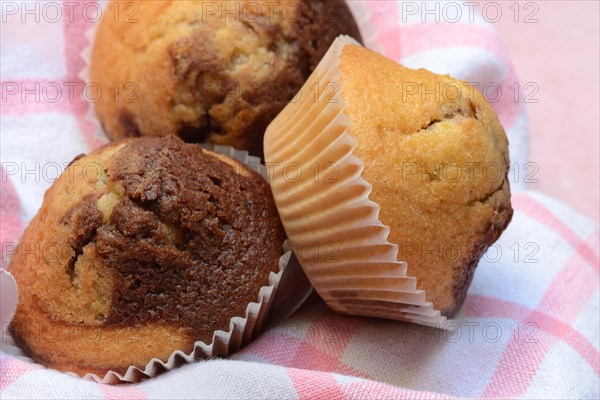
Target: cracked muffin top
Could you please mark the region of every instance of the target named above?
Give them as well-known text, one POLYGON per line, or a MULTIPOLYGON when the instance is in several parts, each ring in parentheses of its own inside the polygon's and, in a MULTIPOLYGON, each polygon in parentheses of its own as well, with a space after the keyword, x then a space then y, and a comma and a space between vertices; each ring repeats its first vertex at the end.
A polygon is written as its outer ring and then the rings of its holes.
MULTIPOLYGON (((277 272, 279 259, 282 254, 284 235, 268 184, 260 175, 234 160, 201 149, 198 145, 186 144, 174 135, 161 138, 139 138, 113 142, 84 157, 76 159, 47 192, 41 209, 27 229, 11 262, 11 269, 19 285, 19 307, 13 325, 16 338, 28 348, 35 359, 53 365, 49 358, 62 356, 67 364, 77 357, 89 358, 85 362, 107 369, 118 367, 127 359, 119 347, 114 360, 103 360, 99 349, 94 357, 70 349, 47 351, 44 341, 33 340, 26 328, 33 324, 98 328, 152 328, 161 343, 138 342, 139 346, 151 346, 151 357, 167 356, 175 349, 189 348, 197 340, 210 341, 214 330, 228 330, 230 318, 244 315, 249 302, 257 301, 260 287, 267 285, 270 272, 277 272), (181 347, 171 348, 173 340, 181 347)), ((129 354, 148 351, 121 343, 129 354)), ((107 346, 104 340, 97 345, 107 346)))
POLYGON ((342 33, 360 40, 358 28, 344 0, 296 0, 256 1, 242 0, 222 2, 198 1, 159 1, 115 2, 110 9, 118 8, 121 12, 116 20, 114 13, 106 13, 97 31, 91 59, 91 81, 100 86, 101 94, 96 104, 96 112, 109 138, 116 139, 132 136, 161 136, 176 133, 186 141, 201 142, 206 140, 247 150, 262 157, 262 138, 266 126, 296 94, 335 38, 342 33))
POLYGON ((417 287, 426 291, 427 299, 445 315, 453 315, 463 302, 475 268, 484 251, 497 240, 510 221, 512 213, 507 175, 509 167, 508 141, 496 114, 480 93, 467 83, 421 69, 417 70, 408 69, 380 55, 360 47, 350 45, 343 48, 340 64, 346 108, 344 112, 352 122, 347 132, 356 139, 357 145, 353 152, 364 164, 362 176, 373 186, 369 198, 380 206, 379 219, 390 228, 389 241, 398 244, 398 259, 408 261, 408 275, 417 277, 417 287))

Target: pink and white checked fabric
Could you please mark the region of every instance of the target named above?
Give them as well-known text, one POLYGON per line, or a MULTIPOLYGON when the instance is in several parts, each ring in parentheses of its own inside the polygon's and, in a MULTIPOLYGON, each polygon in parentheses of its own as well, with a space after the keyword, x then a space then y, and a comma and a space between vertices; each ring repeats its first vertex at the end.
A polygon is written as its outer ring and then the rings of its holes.
MULTIPOLYGON (((522 103, 514 101, 510 87, 517 79, 501 41, 491 24, 459 3, 462 15, 457 21, 423 21, 422 2, 378 1, 351 1, 369 46, 410 67, 423 67, 488 87, 501 87, 505 94, 492 103, 510 138, 515 215, 512 224, 480 263, 466 302, 452 332, 389 321, 341 316, 330 311, 315 295, 288 321, 270 328, 253 343, 228 359, 198 362, 136 385, 106 386, 74 378, 29 362, 3 335, 0 357, 0 393, 2 398, 149 398, 452 398, 457 397, 600 398, 599 273, 599 226, 557 201, 525 188, 524 177, 528 148, 527 120, 522 103)), ((43 194, 67 161, 106 142, 86 116, 93 105, 80 96, 85 84, 79 76, 86 63, 80 53, 91 44, 84 34, 94 26, 95 4, 82 1, 58 4, 63 16, 54 21, 54 13, 35 19, 47 2, 3 2, 2 6, 1 63, 1 230, 3 268, 11 246, 42 203, 43 194)))

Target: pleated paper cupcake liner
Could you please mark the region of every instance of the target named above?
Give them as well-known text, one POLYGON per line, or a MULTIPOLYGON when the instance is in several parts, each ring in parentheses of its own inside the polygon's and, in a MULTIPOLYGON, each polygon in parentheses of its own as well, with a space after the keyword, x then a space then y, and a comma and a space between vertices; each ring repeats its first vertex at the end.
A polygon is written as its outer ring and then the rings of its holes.
MULTIPOLYGON (((79 55, 84 62, 84 64, 77 76, 85 85, 92 84, 90 76, 90 63, 93 44, 99 22, 93 22, 83 36, 88 40, 88 45, 83 48, 79 55)), ((100 123, 95 111, 95 104, 90 102, 84 117, 85 121, 89 124, 88 141, 91 145, 98 146, 108 142, 109 140, 100 123)), ((98 4, 104 12, 109 5, 109 0, 98 0, 98 4)))
POLYGON ((416 278, 407 275, 407 263, 397 259, 398 245, 387 240, 390 230, 378 218, 380 207, 368 198, 373 186, 362 177, 363 162, 352 153, 357 144, 347 131, 351 122, 344 112, 345 107, 339 62, 344 47, 348 45, 361 46, 349 36, 339 36, 296 97, 268 127, 265 137, 265 157, 274 197, 288 237, 305 272, 318 293, 334 311, 346 314, 387 318, 444 328, 446 318, 426 300, 426 293, 418 288, 416 278))
POLYGON ((3 269, 0 269, 0 292, 2 296, 0 304, 0 323, 3 328, 9 324, 13 317, 16 311, 18 299, 18 288, 14 277, 7 271, 3 269))
POLYGON ((352 14, 359 28, 362 37, 362 41, 365 47, 378 52, 382 52, 382 47, 378 41, 380 30, 377 25, 373 21, 373 13, 367 3, 368 0, 351 0, 349 1, 345 1, 352 14))

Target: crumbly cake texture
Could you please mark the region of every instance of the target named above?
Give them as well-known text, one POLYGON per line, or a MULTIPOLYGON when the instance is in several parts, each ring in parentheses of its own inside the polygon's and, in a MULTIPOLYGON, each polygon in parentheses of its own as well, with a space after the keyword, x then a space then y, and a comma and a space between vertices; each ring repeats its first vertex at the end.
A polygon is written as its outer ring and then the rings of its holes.
POLYGON ((135 24, 124 17, 117 19, 106 13, 98 28, 91 58, 91 81, 99 85, 102 94, 96 104, 96 112, 108 136, 113 139, 135 136, 158 136, 176 133, 187 141, 201 142, 206 140, 248 150, 255 155, 262 156, 262 137, 268 124, 294 96, 338 35, 347 34, 359 40, 361 35, 344 0, 296 0, 219 2, 173 1, 136 1, 135 24))
POLYGON ((129 139, 111 143, 84 157, 76 159, 46 193, 42 207, 26 230, 11 261, 10 269, 19 284, 19 305, 11 327, 14 338, 35 360, 53 368, 84 374, 90 372, 101 375, 110 370, 123 373, 129 365, 142 367, 154 357, 166 360, 174 350, 191 351, 196 340, 210 343, 215 330, 229 330, 230 318, 244 315, 248 303, 257 301, 260 287, 268 285, 269 273, 277 271, 285 236, 267 183, 260 175, 232 159, 202 150, 198 145, 186 144, 174 136, 160 138, 129 139))
POLYGON ((476 266, 485 250, 498 239, 512 218, 509 183, 507 177, 509 166, 508 143, 505 133, 494 111, 479 92, 466 83, 422 69, 414 70, 406 68, 378 54, 358 46, 350 45, 344 47, 341 57, 342 83, 346 107, 344 112, 352 122, 348 132, 358 143, 353 153, 364 162, 363 177, 373 186, 369 198, 381 207, 379 218, 390 229, 389 240, 399 246, 398 259, 408 261, 408 275, 417 277, 417 287, 426 291, 427 299, 445 315, 452 316, 457 312, 464 300, 476 266))

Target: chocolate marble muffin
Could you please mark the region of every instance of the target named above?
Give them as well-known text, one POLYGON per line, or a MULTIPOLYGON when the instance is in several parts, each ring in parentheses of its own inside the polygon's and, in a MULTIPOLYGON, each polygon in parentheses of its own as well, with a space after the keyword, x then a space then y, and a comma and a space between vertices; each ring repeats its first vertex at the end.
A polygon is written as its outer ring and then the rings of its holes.
MULTIPOLYGON (((135 136, 158 136, 176 133, 187 141, 201 142, 206 140, 248 150, 255 155, 262 155, 262 137, 267 125, 295 95, 335 38, 343 33, 360 40, 360 33, 344 0, 208 1, 129 1, 112 3, 108 9, 120 9, 122 18, 115 19, 113 14, 106 13, 98 28, 91 58, 91 80, 103 90, 96 105, 96 112, 109 137, 113 139, 135 136)), ((316 93, 304 93, 312 97, 316 93)))
POLYGON ((124 372, 129 365, 142 367, 155 356, 165 361, 176 348, 189 353, 198 339, 210 344, 214 330, 229 330, 230 318, 244 315, 248 303, 257 301, 260 287, 268 285, 269 273, 278 271, 284 235, 268 184, 260 175, 234 160, 203 150, 198 145, 186 144, 175 136, 161 138, 140 138, 114 142, 74 161, 46 193, 42 207, 26 230, 9 266, 19 286, 19 305, 11 327, 14 338, 37 361, 50 367, 66 371, 103 374, 109 370, 124 372))

